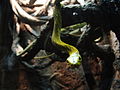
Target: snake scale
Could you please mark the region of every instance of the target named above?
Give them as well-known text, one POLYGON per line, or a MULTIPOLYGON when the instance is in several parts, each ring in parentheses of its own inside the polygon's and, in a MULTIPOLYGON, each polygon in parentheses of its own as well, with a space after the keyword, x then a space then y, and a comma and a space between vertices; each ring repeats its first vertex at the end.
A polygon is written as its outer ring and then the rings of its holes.
POLYGON ((61 16, 61 11, 60 13, 61 6, 59 2, 60 2, 60 0, 56 0, 55 4, 54 13, 54 26, 52 36, 52 41, 54 45, 62 50, 63 50, 69 54, 69 58, 68 56, 67 61, 72 65, 80 65, 80 64, 82 60, 81 56, 80 55, 78 50, 76 50, 78 49, 73 46, 68 44, 67 44, 61 40, 60 35, 62 23, 61 16))

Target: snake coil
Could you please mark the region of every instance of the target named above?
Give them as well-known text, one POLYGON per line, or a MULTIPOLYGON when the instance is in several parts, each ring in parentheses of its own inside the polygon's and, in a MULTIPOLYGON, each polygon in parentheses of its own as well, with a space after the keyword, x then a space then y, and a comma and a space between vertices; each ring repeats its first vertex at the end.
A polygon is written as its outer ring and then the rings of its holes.
POLYGON ((61 19, 61 15, 60 11, 61 7, 60 2, 62 0, 56 0, 55 5, 54 12, 53 16, 54 14, 54 26, 52 36, 52 41, 54 45, 60 48, 60 49, 65 51, 68 52, 69 56, 67 59, 68 62, 72 65, 80 65, 80 64, 82 60, 81 56, 80 56, 79 52, 74 46, 67 44, 61 40, 60 35, 62 23, 61 19))

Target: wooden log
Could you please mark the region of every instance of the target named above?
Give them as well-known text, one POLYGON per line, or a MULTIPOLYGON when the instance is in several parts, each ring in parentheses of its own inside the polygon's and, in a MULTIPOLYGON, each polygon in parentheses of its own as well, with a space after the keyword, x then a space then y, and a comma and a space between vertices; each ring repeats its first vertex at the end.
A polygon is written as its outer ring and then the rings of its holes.
POLYGON ((120 88, 120 59, 119 61, 120 54, 120 50, 119 46, 120 48, 118 40, 116 37, 115 33, 114 33, 111 31, 110 35, 111 33, 111 38, 110 36, 111 40, 111 45, 114 51, 116 58, 116 59, 113 64, 115 71, 112 83, 111 88, 110 90, 119 90, 120 88))

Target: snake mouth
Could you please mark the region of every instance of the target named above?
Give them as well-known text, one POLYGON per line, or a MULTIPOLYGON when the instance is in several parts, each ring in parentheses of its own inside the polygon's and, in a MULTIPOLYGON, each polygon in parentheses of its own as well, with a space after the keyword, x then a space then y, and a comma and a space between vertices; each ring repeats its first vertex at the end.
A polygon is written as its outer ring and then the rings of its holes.
POLYGON ((80 65, 81 61, 80 62, 81 58, 81 57, 79 53, 77 52, 76 52, 72 54, 67 58, 67 61, 72 65, 80 65))

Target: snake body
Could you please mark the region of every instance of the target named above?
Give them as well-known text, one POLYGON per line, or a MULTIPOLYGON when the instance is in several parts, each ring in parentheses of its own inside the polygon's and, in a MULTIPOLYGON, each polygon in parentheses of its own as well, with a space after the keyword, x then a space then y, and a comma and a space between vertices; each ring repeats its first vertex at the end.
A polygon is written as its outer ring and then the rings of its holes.
POLYGON ((61 12, 60 11, 61 5, 57 3, 57 5, 55 5, 54 12, 54 26, 52 36, 52 41, 54 44, 56 46, 62 50, 63 50, 69 54, 69 57, 67 59, 68 62, 73 65, 79 65, 80 64, 82 59, 80 55, 78 50, 76 50, 78 49, 73 46, 68 44, 67 44, 61 40, 60 35, 62 23, 61 16, 61 12))

